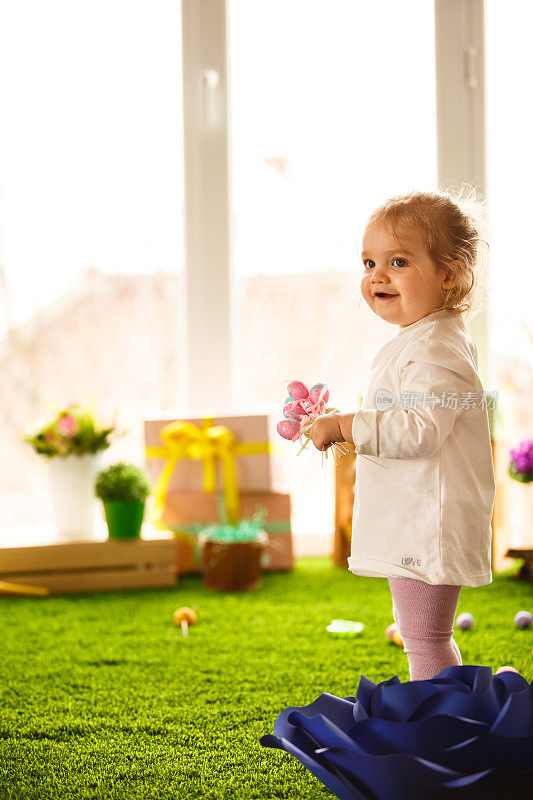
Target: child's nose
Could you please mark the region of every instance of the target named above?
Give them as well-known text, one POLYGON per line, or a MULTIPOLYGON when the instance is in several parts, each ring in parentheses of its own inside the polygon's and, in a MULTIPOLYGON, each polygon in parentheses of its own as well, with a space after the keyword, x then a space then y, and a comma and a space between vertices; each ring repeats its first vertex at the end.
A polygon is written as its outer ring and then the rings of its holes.
POLYGON ((380 270, 378 269, 372 273, 370 282, 372 286, 381 283, 389 283, 390 279, 385 270, 380 270))

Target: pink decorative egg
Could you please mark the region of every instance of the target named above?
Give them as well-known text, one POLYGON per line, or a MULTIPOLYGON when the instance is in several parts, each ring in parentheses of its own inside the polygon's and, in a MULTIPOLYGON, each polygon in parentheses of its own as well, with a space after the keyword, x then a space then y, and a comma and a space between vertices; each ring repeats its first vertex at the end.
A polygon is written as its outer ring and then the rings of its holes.
POLYGON ((277 423, 277 431, 284 439, 291 440, 299 433, 300 429, 300 423, 295 420, 286 419, 277 423))
POLYGON ((519 674, 517 670, 514 668, 509 666, 502 666, 497 670, 496 674, 507 671, 515 672, 519 674))
POLYGON ((283 407, 283 412, 284 416, 289 419, 299 419, 306 414, 306 412, 298 401, 292 401, 283 407))
POLYGON ((330 394, 325 384, 321 383, 316 383, 311 389, 309 393, 309 398, 312 403, 316 403, 320 398, 321 391, 322 393, 321 399, 325 404, 328 401, 330 394))
POLYGON ((285 418, 294 420, 298 418, 294 408, 294 401, 289 401, 283 408, 283 414, 285 418))
POLYGON ((309 397, 309 391, 305 385, 300 381, 292 381, 287 385, 287 390, 290 396, 295 400, 301 400, 309 397))

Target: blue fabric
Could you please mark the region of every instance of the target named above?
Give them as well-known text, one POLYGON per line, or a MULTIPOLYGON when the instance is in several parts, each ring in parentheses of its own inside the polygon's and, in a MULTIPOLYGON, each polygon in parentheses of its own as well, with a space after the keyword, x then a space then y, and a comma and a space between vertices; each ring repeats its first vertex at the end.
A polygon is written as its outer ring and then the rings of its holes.
POLYGON ((499 800, 506 795, 513 800, 531 800, 533 792, 533 686, 519 673, 505 672, 493 675, 490 667, 471 665, 447 667, 430 680, 402 682, 395 676, 376 684, 362 675, 356 697, 340 698, 325 692, 307 706, 284 708, 274 723, 274 734, 265 734, 260 740, 261 745, 285 750, 297 759, 340 800, 454 800, 499 800))

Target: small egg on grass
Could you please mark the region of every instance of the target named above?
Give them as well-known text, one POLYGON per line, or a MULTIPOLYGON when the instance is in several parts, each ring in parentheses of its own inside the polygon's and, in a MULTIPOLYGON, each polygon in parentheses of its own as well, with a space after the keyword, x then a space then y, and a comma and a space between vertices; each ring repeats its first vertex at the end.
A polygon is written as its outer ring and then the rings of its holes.
POLYGON ((457 627, 463 630, 467 630, 472 628, 474 624, 474 618, 472 614, 468 612, 464 612, 457 617, 456 622, 457 627))
POLYGON ((530 627, 533 621, 533 618, 531 613, 525 610, 521 610, 515 615, 514 620, 516 626, 523 629, 530 627))
POLYGON ((385 632, 388 639, 394 644, 398 646, 403 648, 403 640, 402 640, 396 623, 393 623, 387 627, 385 632))
POLYGON ((173 616, 173 621, 175 626, 181 626, 183 638, 188 636, 188 625, 194 625, 197 621, 197 614, 194 608, 186 607, 180 607, 175 610, 173 616))

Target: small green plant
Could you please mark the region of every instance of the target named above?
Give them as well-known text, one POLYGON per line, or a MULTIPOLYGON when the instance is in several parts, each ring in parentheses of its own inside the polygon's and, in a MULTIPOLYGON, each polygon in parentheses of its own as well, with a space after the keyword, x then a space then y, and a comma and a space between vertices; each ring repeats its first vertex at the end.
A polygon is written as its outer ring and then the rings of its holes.
POLYGON ((150 485, 147 473, 142 469, 133 464, 118 462, 98 472, 95 482, 95 494, 103 501, 126 502, 144 502, 150 491, 150 485))

